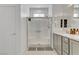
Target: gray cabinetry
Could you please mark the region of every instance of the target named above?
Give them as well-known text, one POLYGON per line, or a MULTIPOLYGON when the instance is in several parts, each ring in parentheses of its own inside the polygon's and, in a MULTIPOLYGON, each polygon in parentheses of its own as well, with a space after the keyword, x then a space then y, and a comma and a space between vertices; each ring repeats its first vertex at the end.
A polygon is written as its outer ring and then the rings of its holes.
POLYGON ((68 38, 64 37, 63 38, 63 55, 69 55, 70 53, 70 40, 68 38))
POLYGON ((61 55, 61 36, 56 34, 52 34, 54 35, 53 39, 54 38, 53 42, 54 48, 59 55, 61 55))
POLYGON ((54 33, 53 36, 54 34, 53 41, 54 48, 59 55, 69 55, 70 53, 70 42, 69 38, 67 38, 65 37, 54 33))
POLYGON ((74 55, 79 55, 79 42, 74 40, 70 40, 70 49, 71 53, 69 54, 74 55))
POLYGON ((76 39, 71 39, 68 37, 66 37, 55 33, 52 35, 54 35, 53 39, 54 41, 53 42, 54 48, 59 55, 79 55, 79 41, 75 40, 76 39))

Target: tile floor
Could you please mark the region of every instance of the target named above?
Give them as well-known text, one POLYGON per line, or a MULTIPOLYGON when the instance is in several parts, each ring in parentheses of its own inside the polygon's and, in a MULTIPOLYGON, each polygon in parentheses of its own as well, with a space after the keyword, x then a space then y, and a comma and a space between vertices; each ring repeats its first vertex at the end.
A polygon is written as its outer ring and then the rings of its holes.
POLYGON ((26 51, 26 55, 57 55, 56 51, 54 50, 52 51, 26 51))

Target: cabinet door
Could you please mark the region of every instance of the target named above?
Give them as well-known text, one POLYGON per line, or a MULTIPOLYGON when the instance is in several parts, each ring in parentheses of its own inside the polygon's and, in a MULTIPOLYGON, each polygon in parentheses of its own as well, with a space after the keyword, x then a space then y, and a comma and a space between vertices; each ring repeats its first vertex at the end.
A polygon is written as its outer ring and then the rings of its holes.
POLYGON ((68 43, 69 45, 68 40, 68 38, 65 38, 64 36, 63 41, 63 54, 68 54, 69 53, 68 48, 68 43))
POLYGON ((71 49, 71 54, 74 55, 79 55, 79 42, 72 40, 71 41, 71 47, 70 51, 71 49))
POLYGON ((53 47, 55 50, 55 34, 53 34, 53 47))
POLYGON ((61 54, 61 36, 59 35, 57 35, 58 39, 57 37, 58 42, 56 43, 58 43, 57 48, 58 46, 57 50, 58 48, 58 53, 61 54))
POLYGON ((56 34, 55 33, 53 39, 55 40, 53 42, 54 48, 59 55, 61 55, 61 36, 56 34))
POLYGON ((53 44, 54 48, 58 54, 58 43, 57 38, 57 34, 52 34, 54 35, 53 40, 53 44))
POLYGON ((57 41, 56 34, 54 34, 54 38, 52 39, 54 39, 53 44, 54 42, 54 49, 57 50, 57 41))

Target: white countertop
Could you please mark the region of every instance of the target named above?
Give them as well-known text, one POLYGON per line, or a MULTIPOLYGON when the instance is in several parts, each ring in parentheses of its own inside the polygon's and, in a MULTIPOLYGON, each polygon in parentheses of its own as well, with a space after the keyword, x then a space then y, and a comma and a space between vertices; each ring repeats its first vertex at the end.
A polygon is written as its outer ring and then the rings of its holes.
POLYGON ((66 37, 70 39, 72 39, 78 41, 79 41, 79 35, 75 35, 66 33, 54 32, 56 34, 66 37))

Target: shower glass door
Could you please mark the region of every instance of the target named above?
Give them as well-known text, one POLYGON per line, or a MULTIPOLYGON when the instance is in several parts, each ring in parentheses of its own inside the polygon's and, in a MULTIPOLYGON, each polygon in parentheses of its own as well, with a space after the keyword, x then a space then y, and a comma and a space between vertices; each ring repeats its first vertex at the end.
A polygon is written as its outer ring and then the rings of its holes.
POLYGON ((50 46, 50 37, 51 25, 50 26, 51 22, 50 24, 51 20, 52 19, 42 18, 31 18, 31 21, 28 21, 28 45, 29 47, 38 46, 42 46, 40 47, 46 46, 50 46))
POLYGON ((46 8, 31 8, 30 11, 30 19, 28 19, 28 47, 49 47, 50 45, 50 41, 51 37, 50 39, 51 27, 51 18, 47 17, 48 15, 48 9, 46 8))

